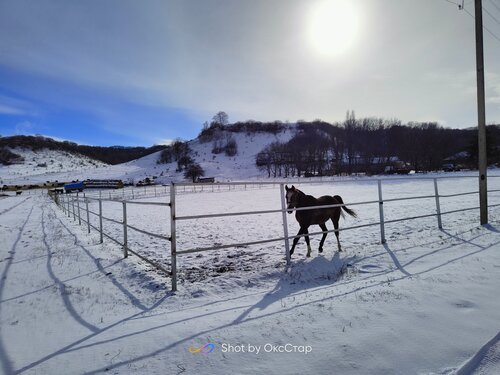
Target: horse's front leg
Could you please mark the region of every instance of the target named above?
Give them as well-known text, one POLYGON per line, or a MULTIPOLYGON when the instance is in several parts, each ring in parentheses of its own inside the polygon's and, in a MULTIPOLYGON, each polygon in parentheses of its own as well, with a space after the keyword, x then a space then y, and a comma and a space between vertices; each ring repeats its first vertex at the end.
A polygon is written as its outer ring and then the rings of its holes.
POLYGON ((301 227, 298 232, 296 236, 293 241, 292 248, 290 250, 290 254, 291 256, 294 252, 295 247, 297 244, 301 235, 303 234, 303 230, 305 230, 301 227))
POLYGON ((305 228, 303 232, 304 232, 304 235, 307 246, 307 255, 305 256, 310 257, 311 255, 311 250, 310 241, 308 233, 308 228, 305 228))

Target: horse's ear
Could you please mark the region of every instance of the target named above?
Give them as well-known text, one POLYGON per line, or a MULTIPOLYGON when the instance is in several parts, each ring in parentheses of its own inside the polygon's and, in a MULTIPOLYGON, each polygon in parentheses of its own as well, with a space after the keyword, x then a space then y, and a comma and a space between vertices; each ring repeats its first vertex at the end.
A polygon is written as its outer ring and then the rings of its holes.
POLYGON ((297 190, 296 189, 294 185, 292 185, 291 190, 293 191, 297 190))
POLYGON ((286 191, 289 191, 290 190, 286 184, 285 187, 286 191))

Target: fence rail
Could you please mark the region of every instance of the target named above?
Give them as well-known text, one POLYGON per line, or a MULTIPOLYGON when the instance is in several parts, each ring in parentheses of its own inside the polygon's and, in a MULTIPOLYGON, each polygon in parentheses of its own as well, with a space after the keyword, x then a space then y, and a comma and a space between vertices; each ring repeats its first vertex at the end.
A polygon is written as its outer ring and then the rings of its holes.
POLYGON ((106 238, 121 246, 125 257, 130 253, 169 275, 172 273, 163 266, 141 254, 130 247, 128 243, 128 229, 153 237, 164 240, 169 241, 170 237, 147 231, 136 227, 127 223, 127 204, 165 206, 170 206, 170 203, 157 202, 121 201, 105 198, 97 198, 93 196, 88 196, 84 194, 77 193, 75 194, 51 194, 52 197, 59 206, 69 217, 73 216, 73 219, 81 225, 83 223, 87 225, 89 233, 91 228, 100 233, 100 244, 106 238), (121 221, 110 217, 103 216, 102 202, 122 203, 123 207, 123 215, 121 221), (123 243, 104 231, 103 221, 111 222, 123 226, 123 243), (94 201, 98 202, 99 212, 92 211, 89 207, 89 201, 94 201), (92 224, 89 215, 93 215, 99 219, 99 227, 92 224), (86 220, 82 214, 81 206, 85 207, 83 210, 86 215, 86 220))
MULTIPOLYGON (((177 256, 192 253, 255 245, 283 241, 285 246, 285 254, 288 265, 290 261, 290 250, 289 241, 302 236, 288 234, 287 212, 336 207, 370 205, 377 204, 379 208, 379 220, 372 222, 331 230, 308 233, 312 236, 376 226, 380 227, 380 242, 385 244, 385 225, 405 221, 431 217, 436 217, 438 228, 442 228, 442 216, 465 211, 478 210, 478 206, 464 208, 441 212, 441 201, 445 199, 469 195, 479 194, 478 190, 449 194, 439 194, 439 181, 444 179, 463 178, 470 178, 474 176, 448 176, 444 177, 423 177, 380 179, 354 179, 334 182, 377 182, 378 200, 288 209, 285 200, 285 184, 304 183, 305 181, 243 182, 208 184, 189 184, 185 183, 171 184, 166 195, 170 198, 170 202, 159 202, 137 201, 124 198, 124 193, 121 200, 114 199, 105 194, 91 194, 82 196, 78 193, 74 194, 50 194, 57 205, 69 216, 80 224, 87 224, 89 234, 92 228, 99 232, 101 244, 106 237, 123 248, 124 257, 127 257, 129 252, 171 277, 172 291, 177 291, 177 256), (211 218, 271 214, 282 213, 283 231, 283 236, 247 242, 241 242, 205 247, 199 247, 184 249, 179 249, 176 237, 176 222, 211 218), (250 186, 280 186, 281 209, 264 210, 256 211, 228 212, 198 215, 176 216, 176 195, 184 193, 192 188, 192 192, 205 186, 211 186, 206 191, 218 191, 221 186, 228 187, 228 191, 242 187, 246 189, 250 186), (164 235, 144 230, 132 225, 127 222, 127 205, 138 205, 168 207, 170 212, 170 235, 164 235), (170 270, 143 255, 139 251, 130 248, 128 241, 129 229, 147 236, 167 241, 170 247, 170 270), (402 180, 428 180, 434 183, 434 194, 384 199, 383 194, 383 183, 402 180), (416 200, 435 199, 435 211, 431 213, 387 220, 384 211, 384 203, 416 200), (102 202, 121 203, 123 207, 122 220, 103 216, 102 202), (104 230, 103 220, 123 226, 123 241, 114 238, 104 230), (99 212, 94 212, 88 208, 91 201, 98 201, 99 212), (99 219, 99 227, 92 224, 90 218, 90 213, 99 219), (86 215, 86 220, 82 215, 82 210, 86 215)), ((332 183, 332 181, 306 181, 308 184, 319 184, 332 183)), ((491 189, 488 193, 500 192, 500 189, 491 189)), ((500 206, 500 204, 492 204, 489 208, 500 206)), ((159 197, 157 189, 155 196, 159 197)), ((494 178, 499 176, 489 176, 494 178)), ((141 196, 136 198, 145 198, 141 196)))

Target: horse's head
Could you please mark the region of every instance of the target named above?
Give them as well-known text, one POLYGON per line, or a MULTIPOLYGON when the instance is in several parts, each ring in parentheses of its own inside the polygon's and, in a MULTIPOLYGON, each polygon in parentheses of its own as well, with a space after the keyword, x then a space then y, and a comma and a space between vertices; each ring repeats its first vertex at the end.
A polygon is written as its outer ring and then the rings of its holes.
POLYGON ((287 211, 290 215, 293 211, 292 209, 297 207, 297 203, 299 192, 298 188, 297 190, 293 185, 290 189, 287 185, 285 185, 286 193, 285 195, 287 203, 287 211))

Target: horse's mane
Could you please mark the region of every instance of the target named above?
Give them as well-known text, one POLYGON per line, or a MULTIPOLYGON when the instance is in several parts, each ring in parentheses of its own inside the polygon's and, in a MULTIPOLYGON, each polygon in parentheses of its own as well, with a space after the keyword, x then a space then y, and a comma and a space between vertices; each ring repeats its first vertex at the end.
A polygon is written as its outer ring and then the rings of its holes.
POLYGON ((313 206, 318 204, 318 199, 315 197, 311 195, 309 195, 300 190, 296 188, 295 189, 296 193, 297 192, 299 200, 303 206, 313 206))
POLYGON ((306 195, 304 192, 296 188, 295 187, 295 191, 300 195, 306 195))

